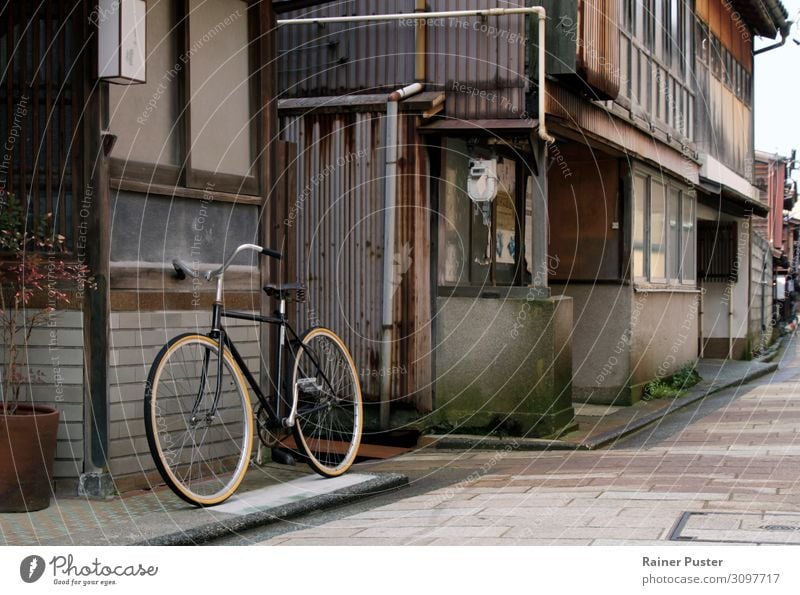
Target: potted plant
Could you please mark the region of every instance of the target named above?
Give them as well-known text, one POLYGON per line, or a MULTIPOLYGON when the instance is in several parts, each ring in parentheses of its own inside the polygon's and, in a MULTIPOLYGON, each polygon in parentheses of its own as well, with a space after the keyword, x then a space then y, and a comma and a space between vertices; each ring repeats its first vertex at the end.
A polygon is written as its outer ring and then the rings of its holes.
POLYGON ((32 385, 43 383, 45 376, 44 372, 27 365, 27 348, 34 329, 49 324, 59 303, 68 302, 68 292, 71 287, 93 284, 85 265, 72 263, 66 252, 64 236, 53 234, 50 215, 34 222, 13 195, 0 196, 0 204, 0 324, 2 328, 3 346, 0 356, 0 512, 25 512, 46 508, 50 502, 52 473, 59 419, 59 410, 33 402, 32 385))

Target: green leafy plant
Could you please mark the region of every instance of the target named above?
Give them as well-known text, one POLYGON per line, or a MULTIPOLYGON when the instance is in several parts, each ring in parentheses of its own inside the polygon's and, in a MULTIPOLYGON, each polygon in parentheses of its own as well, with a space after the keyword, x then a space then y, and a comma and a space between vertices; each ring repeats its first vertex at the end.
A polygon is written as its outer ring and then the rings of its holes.
POLYGON ((685 394, 690 387, 698 383, 701 379, 696 369, 694 364, 688 363, 681 367, 679 371, 667 378, 657 378, 647 384, 644 389, 642 399, 646 401, 664 398, 676 398, 685 394))
POLYGON ((671 377, 671 385, 682 390, 685 390, 693 386, 702 380, 694 364, 687 363, 675 374, 671 377))
POLYGON ((21 399, 21 390, 24 385, 43 381, 44 373, 26 366, 25 349, 34 329, 47 324, 58 303, 69 303, 68 292, 71 287, 94 289, 95 285, 86 265, 73 262, 66 251, 64 236, 52 233, 52 218, 50 214, 35 220, 28 216, 27 211, 14 195, 8 194, 0 207, 0 324, 5 352, 2 362, 0 385, 0 415, 14 414, 21 399), (38 298, 46 305, 34 308, 31 301, 38 298))

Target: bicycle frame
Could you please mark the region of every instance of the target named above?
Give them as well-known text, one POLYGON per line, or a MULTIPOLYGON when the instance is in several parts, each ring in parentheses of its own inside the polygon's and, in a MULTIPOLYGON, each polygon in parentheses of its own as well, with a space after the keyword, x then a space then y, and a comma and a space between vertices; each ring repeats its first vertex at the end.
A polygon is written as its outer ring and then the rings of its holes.
MULTIPOLYGON (((225 309, 223 305, 223 274, 240 252, 249 250, 280 258, 280 254, 253 244, 242 244, 230 255, 221 266, 202 275, 178 260, 172 260, 179 275, 190 275, 195 278, 203 277, 208 281, 216 279, 216 294, 212 309, 212 327, 208 336, 218 342, 219 348, 217 379, 211 408, 206 415, 211 419, 216 413, 222 390, 221 381, 223 375, 224 349, 229 349, 236 363, 261 404, 269 414, 270 425, 275 427, 290 428, 295 424, 298 405, 298 391, 293 386, 292 404, 288 417, 282 417, 281 406, 284 402, 284 351, 287 346, 287 328, 293 339, 305 347, 299 336, 289 323, 286 314, 286 299, 281 295, 278 309, 273 316, 267 316, 225 309), (262 390, 259 382, 255 379, 222 325, 222 318, 232 318, 279 326, 279 338, 275 358, 275 370, 277 377, 275 384, 275 408, 262 390)), ((205 390, 209 355, 208 350, 205 355, 199 391, 192 412, 193 422, 205 390)), ((335 393, 332 384, 320 367, 319 363, 310 350, 306 350, 311 360, 318 370, 331 392, 335 393)))
MULTIPOLYGON (((280 300, 279 309, 273 317, 232 310, 226 310, 221 304, 215 303, 212 310, 212 329, 208 336, 220 343, 219 369, 217 378, 222 378, 222 366, 224 349, 228 349, 260 403, 265 408, 269 415, 271 427, 282 428, 291 428, 295 423, 298 405, 297 394, 291 394, 291 406, 288 416, 283 417, 282 405, 286 403, 284 399, 284 353, 288 346, 286 330, 288 330, 290 337, 304 346, 299 336, 288 321, 285 312, 285 300, 280 300), (223 317, 257 322, 262 324, 279 325, 279 340, 275 355, 274 368, 277 377, 273 383, 275 390, 275 407, 264 393, 259 382, 253 375, 234 343, 226 332, 222 323, 223 317)), ((221 383, 217 381, 212 408, 209 415, 215 415, 221 392, 221 383)), ((324 381, 333 393, 333 388, 330 381, 320 369, 324 381)), ((319 363, 311 352, 307 351, 309 357, 319 369, 319 363)), ((201 381, 200 395, 204 389, 204 381, 201 381)))
MULTIPOLYGON (((287 347, 287 329, 291 338, 299 341, 299 337, 288 321, 285 314, 285 301, 281 299, 278 311, 273 316, 268 316, 232 310, 226 310, 220 303, 214 303, 212 307, 212 329, 208 336, 220 342, 220 356, 217 364, 221 367, 223 360, 223 349, 229 350, 234 360, 239 367, 248 383, 261 404, 269 414, 270 420, 275 423, 276 427, 282 426, 289 427, 293 425, 296 412, 296 402, 292 401, 292 408, 286 418, 280 408, 284 401, 284 352, 287 347), (222 324, 224 318, 238 319, 279 326, 279 338, 274 358, 274 369, 277 377, 273 381, 275 392, 275 407, 262 389, 259 381, 255 378, 222 324)), ((222 387, 217 382, 212 413, 215 413, 217 404, 222 387)), ((223 378, 220 371, 217 378, 223 378)))

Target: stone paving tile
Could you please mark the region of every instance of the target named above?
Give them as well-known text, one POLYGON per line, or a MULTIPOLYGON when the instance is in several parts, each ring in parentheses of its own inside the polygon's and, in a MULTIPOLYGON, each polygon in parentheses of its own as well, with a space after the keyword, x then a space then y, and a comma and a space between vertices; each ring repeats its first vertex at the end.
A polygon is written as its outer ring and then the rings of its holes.
POLYGON ((414 536, 423 536, 429 529, 422 527, 371 527, 369 528, 361 529, 355 536, 359 538, 390 538, 399 539, 408 538, 414 536))
MULTIPOLYGON (((800 398, 800 386, 793 381, 771 382, 769 376, 756 383, 741 388, 736 396, 714 410, 701 409, 680 431, 640 447, 626 447, 624 442, 613 449, 600 451, 499 452, 487 451, 435 453, 428 457, 414 452, 399 459, 430 475, 437 473, 437 465, 452 467, 451 456, 458 468, 471 469, 479 476, 469 483, 443 488, 424 496, 401 501, 394 509, 385 507, 335 522, 334 527, 363 528, 362 535, 375 534, 375 543, 381 543, 395 522, 407 528, 410 541, 440 545, 485 544, 576 545, 692 545, 688 542, 666 541, 685 511, 731 512, 735 515, 696 516, 693 531, 708 539, 720 539, 735 533, 754 539, 765 531, 751 530, 742 525, 742 514, 800 512, 800 398), (491 465, 489 473, 482 475, 481 467, 491 465), (420 522, 425 526, 402 524, 420 522)), ((384 469, 392 468, 393 461, 384 461, 384 469)), ((789 358, 800 364, 797 352, 789 358)), ((296 539, 304 539, 300 530, 296 539)), ((777 539, 791 540, 785 535, 777 539)))
POLYGON ((455 508, 439 509, 435 508, 404 511, 396 511, 380 508, 373 510, 360 513, 349 518, 366 519, 383 519, 399 517, 437 517, 442 518, 456 516, 471 516, 481 511, 481 508, 455 508))

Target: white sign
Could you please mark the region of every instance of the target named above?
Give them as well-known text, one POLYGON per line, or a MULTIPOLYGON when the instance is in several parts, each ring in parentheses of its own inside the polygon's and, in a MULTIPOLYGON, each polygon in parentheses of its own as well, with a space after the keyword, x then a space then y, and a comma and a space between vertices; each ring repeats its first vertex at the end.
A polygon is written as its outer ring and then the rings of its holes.
POLYGON ((98 40, 99 53, 98 60, 98 77, 109 82, 119 84, 134 84, 146 82, 146 18, 147 6, 145 0, 100 0, 97 12, 98 40))

